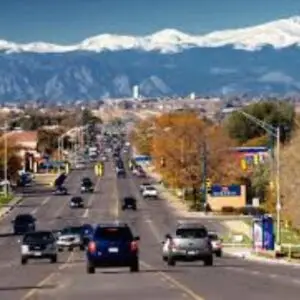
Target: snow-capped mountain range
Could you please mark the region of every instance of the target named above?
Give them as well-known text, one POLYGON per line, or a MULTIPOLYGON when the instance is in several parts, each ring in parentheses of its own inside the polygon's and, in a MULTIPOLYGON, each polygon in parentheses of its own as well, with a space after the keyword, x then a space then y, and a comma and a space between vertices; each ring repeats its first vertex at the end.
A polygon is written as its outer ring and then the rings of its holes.
POLYGON ((77 44, 65 46, 40 42, 21 44, 0 40, 0 101, 15 101, 38 100, 48 101, 89 100, 110 97, 131 97, 133 85, 139 85, 141 94, 148 97, 174 95, 185 96, 194 91, 197 95, 222 95, 247 93, 248 94, 300 94, 300 16, 266 23, 262 25, 241 29, 220 31, 200 36, 190 35, 171 29, 166 29, 148 36, 140 37, 104 34, 87 39, 77 44))
POLYGON ((107 34, 103 34, 86 39, 77 44, 65 46, 41 42, 37 42, 25 44, 18 44, 0 39, 0 50, 9 52, 17 52, 58 53, 64 52, 79 51, 89 51, 100 52, 105 50, 116 51, 120 50, 137 49, 148 51, 158 50, 163 53, 178 52, 189 48, 198 47, 220 47, 230 45, 237 49, 252 50, 257 50, 264 46, 269 45, 275 48, 284 48, 293 45, 300 45, 300 15, 286 19, 282 19, 256 26, 240 29, 216 31, 205 35, 190 35, 174 29, 166 29, 147 36, 126 36, 107 34))

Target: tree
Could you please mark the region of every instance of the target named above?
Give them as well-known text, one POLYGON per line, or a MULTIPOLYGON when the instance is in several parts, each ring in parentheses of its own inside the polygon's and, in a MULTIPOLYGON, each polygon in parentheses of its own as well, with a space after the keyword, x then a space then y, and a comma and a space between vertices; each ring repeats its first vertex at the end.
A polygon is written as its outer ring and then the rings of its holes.
MULTIPOLYGON (((264 122, 274 127, 281 126, 282 143, 288 141, 294 128, 294 124, 295 114, 294 107, 290 104, 286 102, 282 101, 271 102, 260 102, 252 104, 242 110, 247 113, 264 122)), ((249 140, 266 135, 266 130, 254 122, 250 120, 246 117, 240 112, 233 112, 226 121, 226 127, 230 136, 241 144, 245 143, 249 140)))
MULTIPOLYGON (((8 141, 7 154, 7 171, 8 179, 16 179, 17 175, 17 171, 21 169, 22 167, 22 160, 20 156, 18 156, 19 148, 17 144, 13 143, 10 141, 8 141)), ((1 139, 0 144, 0 178, 4 179, 4 143, 3 139, 1 139)))
POLYGON ((300 183, 300 155, 299 151, 300 145, 300 128, 294 132, 294 133, 290 142, 282 151, 281 160, 281 170, 280 174, 281 190, 281 196, 283 212, 285 218, 292 221, 293 225, 300 228, 300 214, 299 205, 300 183))
POLYGON ((53 130, 47 130, 41 129, 43 130, 38 130, 38 135, 37 150, 41 153, 47 154, 50 155, 54 152, 54 150, 58 148, 58 141, 59 137, 65 132, 61 129, 55 131, 53 130))

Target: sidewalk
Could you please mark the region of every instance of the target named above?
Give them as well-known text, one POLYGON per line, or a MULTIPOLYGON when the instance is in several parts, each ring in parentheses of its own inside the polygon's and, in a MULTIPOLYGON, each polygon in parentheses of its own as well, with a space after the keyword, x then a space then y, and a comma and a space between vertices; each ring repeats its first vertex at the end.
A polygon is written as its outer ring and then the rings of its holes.
POLYGON ((154 184, 160 194, 161 198, 165 199, 168 206, 172 209, 174 214, 179 218, 189 219, 189 218, 193 219, 200 218, 212 219, 218 220, 234 234, 241 234, 246 236, 252 240, 252 230, 249 224, 243 221, 250 218, 245 216, 234 216, 218 215, 214 215, 210 213, 206 214, 203 212, 195 212, 189 211, 188 205, 181 199, 169 190, 159 183, 161 180, 161 176, 153 171, 153 167, 149 166, 144 166, 145 170, 150 177, 154 179, 157 183, 154 184))
POLYGON ((16 195, 10 202, 2 206, 0 206, 0 218, 2 218, 6 215, 20 203, 23 199, 23 197, 19 195, 16 195))

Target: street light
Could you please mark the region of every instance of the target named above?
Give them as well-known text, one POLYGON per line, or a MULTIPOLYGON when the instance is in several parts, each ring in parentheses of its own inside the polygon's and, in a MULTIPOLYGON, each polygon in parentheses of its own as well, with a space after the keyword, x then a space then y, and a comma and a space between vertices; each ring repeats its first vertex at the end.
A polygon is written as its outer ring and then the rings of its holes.
POLYGON ((276 245, 278 248, 278 250, 280 250, 281 240, 281 209, 280 188, 280 128, 279 126, 275 127, 265 122, 258 119, 250 114, 247 113, 243 111, 238 111, 244 116, 251 121, 256 124, 263 129, 270 135, 276 138, 277 149, 276 154, 276 197, 277 195, 276 202, 276 212, 277 226, 276 245))

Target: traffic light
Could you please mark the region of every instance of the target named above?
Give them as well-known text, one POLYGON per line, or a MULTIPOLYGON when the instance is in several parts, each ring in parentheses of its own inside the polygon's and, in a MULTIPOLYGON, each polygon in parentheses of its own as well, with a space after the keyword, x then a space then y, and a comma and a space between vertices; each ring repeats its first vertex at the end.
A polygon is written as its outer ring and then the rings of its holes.
POLYGON ((212 183, 210 179, 208 178, 206 181, 206 189, 207 193, 211 193, 212 185, 212 183))
POLYGON ((245 158, 241 159, 241 169, 244 171, 248 170, 247 169, 247 163, 245 158))

